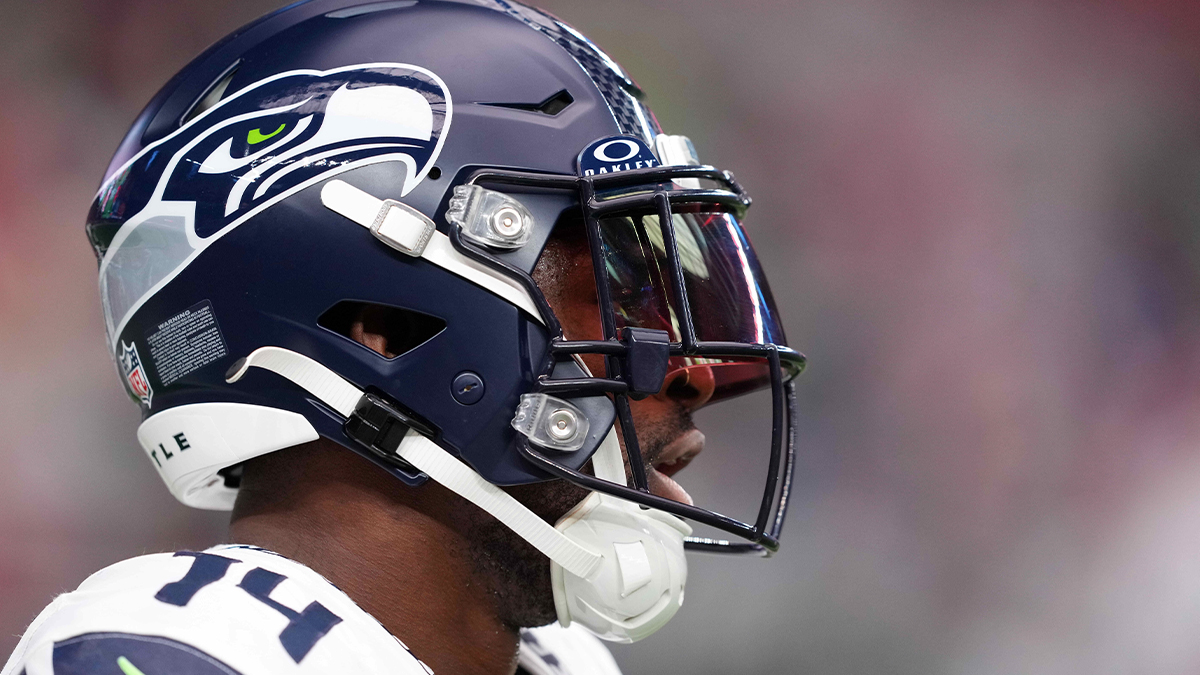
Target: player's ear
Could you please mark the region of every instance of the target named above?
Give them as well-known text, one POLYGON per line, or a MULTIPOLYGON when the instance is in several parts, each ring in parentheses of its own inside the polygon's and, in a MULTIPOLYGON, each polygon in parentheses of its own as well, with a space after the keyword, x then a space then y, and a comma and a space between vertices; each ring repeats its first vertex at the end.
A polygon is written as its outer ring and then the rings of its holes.
POLYGON ((385 305, 352 301, 343 301, 324 313, 318 320, 319 325, 367 347, 384 357, 389 359, 397 357, 418 346, 443 330, 447 324, 441 319, 396 307, 385 305))
POLYGON ((350 337, 356 341, 368 347, 387 358, 392 358, 399 355, 389 349, 389 331, 389 327, 395 330, 396 326, 389 326, 388 317, 384 307, 377 305, 362 305, 350 326, 350 337))

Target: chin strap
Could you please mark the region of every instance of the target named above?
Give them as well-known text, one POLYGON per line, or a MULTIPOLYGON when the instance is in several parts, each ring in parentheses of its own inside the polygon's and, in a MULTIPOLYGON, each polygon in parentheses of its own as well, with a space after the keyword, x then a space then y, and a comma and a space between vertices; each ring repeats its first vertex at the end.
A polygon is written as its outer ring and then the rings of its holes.
MULTIPOLYGON (((278 347, 261 347, 234 365, 226 379, 233 384, 253 366, 269 370, 295 383, 347 419, 346 432, 377 452, 396 454, 436 482, 484 510, 550 559, 551 584, 558 618, 563 627, 578 622, 603 639, 626 642, 638 641, 662 627, 681 606, 687 573, 683 542, 692 529, 679 518, 598 492, 594 492, 562 518, 556 526, 551 526, 522 504, 416 430, 422 424, 393 409, 378 397, 364 392, 312 358, 278 347)), ((626 484, 625 466, 615 428, 609 432, 592 458, 596 476, 615 483, 626 484)))
POLYGON ((401 444, 397 454, 428 475, 433 480, 484 510, 531 544, 554 562, 578 576, 587 578, 600 565, 601 557, 576 543, 551 526, 506 492, 485 480, 477 473, 425 437, 410 429, 401 444))
POLYGON ((597 478, 625 486, 627 481, 624 459, 617 436, 615 425, 605 437, 592 457, 592 464, 594 473, 597 478))
POLYGON ((321 200, 325 207, 370 230, 372 234, 386 245, 407 255, 421 258, 485 289, 528 313, 532 317, 543 323, 540 312, 526 290, 519 282, 459 253, 446 235, 437 231, 434 223, 421 212, 395 200, 382 200, 344 181, 336 179, 327 182, 321 189, 321 200))
MULTIPOLYGON (((564 569, 581 578, 588 578, 601 564, 602 556, 580 545, 547 523, 510 495, 484 479, 480 475, 421 434, 409 428, 395 453, 438 483, 490 514, 564 569)), ((343 416, 350 418, 363 395, 361 390, 315 360, 292 351, 278 347, 261 347, 233 365, 226 378, 229 383, 237 382, 251 367, 263 368, 288 379, 343 416)), ((615 459, 624 482, 624 470, 618 445, 615 459)), ((618 443, 611 431, 605 442, 618 443)))

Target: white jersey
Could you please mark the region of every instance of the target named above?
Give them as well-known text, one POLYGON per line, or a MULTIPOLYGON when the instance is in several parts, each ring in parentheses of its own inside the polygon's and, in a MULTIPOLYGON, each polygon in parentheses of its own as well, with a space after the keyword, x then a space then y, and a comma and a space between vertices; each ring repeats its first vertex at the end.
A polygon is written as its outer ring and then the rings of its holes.
MULTIPOLYGON (((59 596, 32 622, 0 675, 81 675, 115 673, 126 675, 272 675, 332 673, 363 675, 429 675, 433 672, 399 640, 331 583, 301 563, 255 547, 226 545, 199 552, 182 552, 147 555, 117 563, 90 576, 76 591, 59 596)), ((580 628, 547 627, 522 631, 518 668, 532 675, 619 675, 619 670, 604 645, 580 628)))

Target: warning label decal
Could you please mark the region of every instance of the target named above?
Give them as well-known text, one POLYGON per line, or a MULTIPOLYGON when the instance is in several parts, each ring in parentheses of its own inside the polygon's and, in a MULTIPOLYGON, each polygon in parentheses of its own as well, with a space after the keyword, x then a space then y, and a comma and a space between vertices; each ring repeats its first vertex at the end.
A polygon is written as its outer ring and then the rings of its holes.
POLYGON ((210 301, 204 300, 161 323, 146 336, 150 351, 150 356, 160 380, 165 387, 183 377, 227 355, 227 348, 216 321, 210 301))

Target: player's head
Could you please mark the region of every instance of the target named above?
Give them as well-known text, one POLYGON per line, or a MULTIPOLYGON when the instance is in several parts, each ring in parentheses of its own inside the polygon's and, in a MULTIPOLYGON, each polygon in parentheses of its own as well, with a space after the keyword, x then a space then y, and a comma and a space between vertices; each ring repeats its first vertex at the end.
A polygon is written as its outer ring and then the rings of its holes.
POLYGON ((110 346, 128 389, 144 410, 138 438, 175 497, 192 507, 228 509, 235 499, 242 464, 253 457, 323 438, 359 454, 411 487, 432 479, 488 512, 549 559, 556 614, 611 639, 636 640, 661 626, 682 602, 684 545, 711 551, 768 552, 777 549, 791 466, 790 380, 803 366, 803 357, 786 347, 766 282, 738 222, 750 201, 730 174, 700 165, 686 137, 663 134, 636 86, 613 61, 575 30, 539 11, 504 0, 369 3, 312 0, 268 15, 213 46, 177 75, 149 104, 118 149, 89 215, 88 233, 100 259, 100 286, 110 346), (699 447, 689 413, 699 406, 764 386, 772 392, 770 469, 755 522, 741 523, 692 504, 665 479, 699 447), (541 495, 574 495, 571 512, 552 528, 529 507, 541 495), (738 541, 693 540, 683 517, 734 534, 738 541), (531 486, 558 480, 561 487, 516 489, 531 497, 518 502, 493 486, 531 486))

